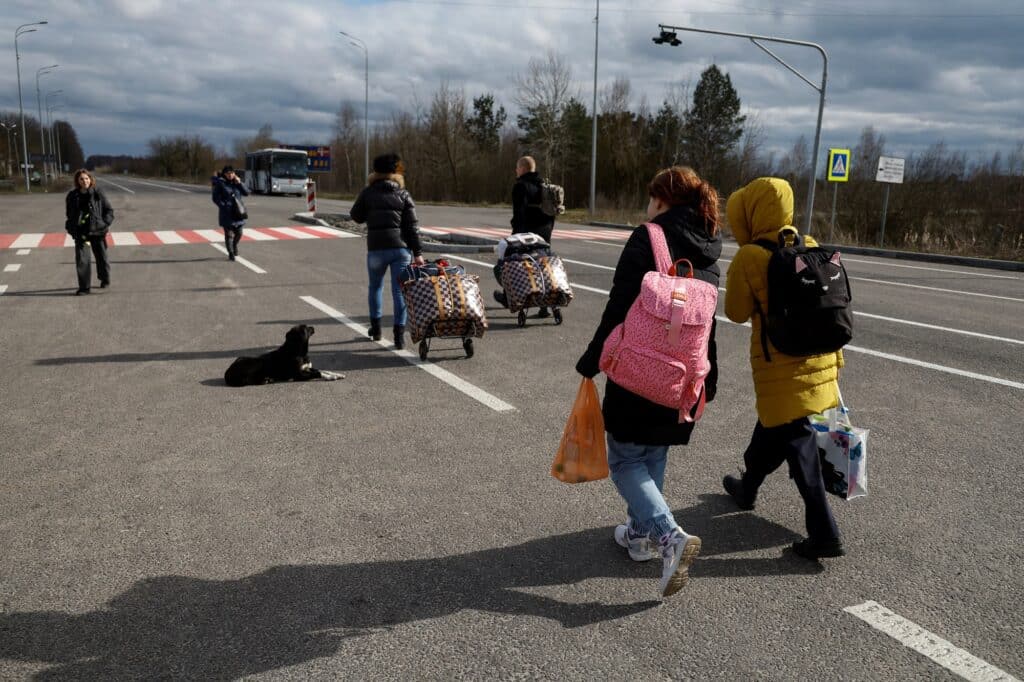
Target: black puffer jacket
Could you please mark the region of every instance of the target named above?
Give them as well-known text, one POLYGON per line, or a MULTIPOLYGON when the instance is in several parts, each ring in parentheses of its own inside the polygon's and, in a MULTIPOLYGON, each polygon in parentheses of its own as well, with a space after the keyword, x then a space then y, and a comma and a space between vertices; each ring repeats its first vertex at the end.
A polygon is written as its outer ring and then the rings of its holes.
POLYGON ((511 221, 512 233, 533 233, 537 234, 550 243, 554 224, 554 218, 543 213, 539 206, 542 199, 542 179, 537 172, 528 172, 520 175, 513 187, 512 198, 513 217, 511 221))
POLYGON ((66 196, 66 219, 65 230, 73 236, 83 238, 105 236, 114 220, 114 212, 104 193, 93 185, 85 193, 81 193, 77 188, 70 191, 66 196))
POLYGON ((370 177, 370 184, 363 189, 350 210, 350 216, 353 221, 367 224, 367 247, 369 251, 397 248, 409 248, 415 257, 421 255, 422 250, 417 225, 415 205, 409 193, 404 187, 403 175, 373 173, 370 177))
MULTIPOLYGON (((650 445, 672 445, 688 443, 695 423, 679 423, 679 410, 651 402, 619 386, 609 379, 606 384, 603 412, 606 430, 616 441, 650 445)), ((616 268, 608 303, 592 340, 575 367, 582 376, 593 377, 599 373, 599 361, 604 342, 614 327, 623 322, 629 309, 640 292, 642 280, 645 274, 656 269, 654 256, 646 227, 640 226, 634 230, 625 245, 616 268)), ((675 206, 651 220, 663 228, 673 261, 682 258, 688 258, 694 266, 694 277, 718 286, 721 275, 717 262, 721 254, 722 242, 718 236, 710 237, 701 218, 689 207, 675 206)), ((705 381, 706 400, 711 401, 715 396, 718 376, 715 328, 713 323, 709 346, 710 373, 705 381)))

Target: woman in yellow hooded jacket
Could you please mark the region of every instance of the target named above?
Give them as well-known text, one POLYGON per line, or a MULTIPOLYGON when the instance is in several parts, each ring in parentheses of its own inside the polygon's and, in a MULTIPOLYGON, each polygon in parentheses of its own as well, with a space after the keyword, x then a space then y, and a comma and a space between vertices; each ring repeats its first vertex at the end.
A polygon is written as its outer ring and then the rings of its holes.
MULTIPOLYGON (((793 214, 793 192, 787 181, 762 176, 731 195, 727 203, 727 216, 730 227, 740 247, 728 270, 724 312, 735 323, 751 322, 750 357, 754 383, 758 421, 744 455, 746 469, 741 478, 725 475, 722 485, 742 509, 753 509, 760 484, 785 461, 804 501, 808 539, 793 544, 794 553, 809 559, 842 556, 844 551, 825 491, 815 437, 807 417, 838 405, 838 370, 844 365, 841 351, 806 357, 787 356, 769 344, 770 356, 766 359, 762 346, 762 311, 768 308, 767 272, 771 251, 755 243, 758 239, 777 242, 780 229, 791 226, 793 214)), ((817 246, 812 238, 803 236, 806 246, 817 246)))

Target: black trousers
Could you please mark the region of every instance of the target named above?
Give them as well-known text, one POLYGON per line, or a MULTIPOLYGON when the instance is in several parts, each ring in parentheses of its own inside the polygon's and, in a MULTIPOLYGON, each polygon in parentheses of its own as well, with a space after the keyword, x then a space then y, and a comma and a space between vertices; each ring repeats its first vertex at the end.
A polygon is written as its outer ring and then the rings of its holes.
POLYGON ((78 283, 79 290, 89 290, 91 286, 91 262, 90 251, 95 257, 98 277, 101 283, 110 283, 110 265, 107 253, 106 236, 95 236, 97 237, 75 238, 75 254, 78 283))
POLYGON ((242 238, 243 230, 242 226, 231 228, 223 228, 225 236, 225 245, 229 255, 238 255, 238 244, 242 238))
POLYGON ((744 454, 746 469, 743 479, 744 489, 754 495, 767 476, 779 468, 784 461, 788 462, 790 475, 797 487, 805 504, 805 521, 808 534, 811 540, 825 542, 839 538, 839 533, 827 497, 822 476, 819 456, 813 430, 806 418, 801 418, 779 426, 768 428, 757 422, 749 444, 744 454))

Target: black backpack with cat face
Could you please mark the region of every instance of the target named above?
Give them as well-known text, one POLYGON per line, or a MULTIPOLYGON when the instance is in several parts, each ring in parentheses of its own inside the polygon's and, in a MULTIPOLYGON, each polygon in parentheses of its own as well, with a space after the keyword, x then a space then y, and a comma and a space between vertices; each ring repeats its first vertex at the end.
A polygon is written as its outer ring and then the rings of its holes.
POLYGON ((755 303, 762 320, 761 341, 766 361, 771 361, 767 340, 780 352, 793 356, 804 357, 838 351, 852 339, 853 323, 852 298, 847 275, 838 251, 827 250, 819 246, 807 247, 803 237, 792 226, 779 231, 778 243, 761 239, 753 243, 772 251, 767 270, 768 308, 766 312, 755 303))

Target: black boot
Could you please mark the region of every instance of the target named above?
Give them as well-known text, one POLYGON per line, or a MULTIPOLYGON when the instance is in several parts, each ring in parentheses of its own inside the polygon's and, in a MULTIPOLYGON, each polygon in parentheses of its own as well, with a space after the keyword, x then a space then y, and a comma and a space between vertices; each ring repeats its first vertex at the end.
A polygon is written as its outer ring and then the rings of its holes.
POLYGON ((381 327, 381 318, 371 318, 370 322, 369 337, 374 341, 380 341, 382 336, 381 327))
POLYGON ((742 478, 738 478, 727 474, 723 479, 723 486, 725 490, 732 498, 739 508, 743 510, 751 510, 755 508, 756 493, 752 494, 747 490, 742 478))
POLYGON ((393 329, 394 333, 394 342, 395 348, 400 350, 404 348, 404 335, 405 325, 395 325, 393 329))

